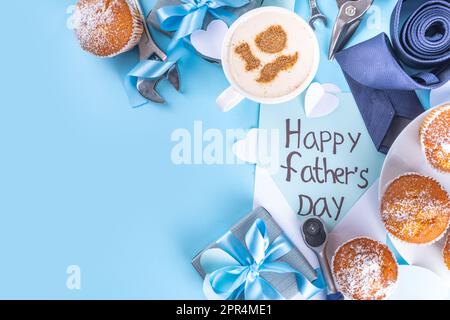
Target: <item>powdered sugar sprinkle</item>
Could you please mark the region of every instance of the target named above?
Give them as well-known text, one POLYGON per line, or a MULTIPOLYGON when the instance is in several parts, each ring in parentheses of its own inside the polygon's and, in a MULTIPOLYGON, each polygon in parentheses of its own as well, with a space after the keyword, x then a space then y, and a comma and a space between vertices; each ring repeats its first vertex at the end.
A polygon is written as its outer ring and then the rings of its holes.
MULTIPOLYGON (((334 262, 333 262, 336 281, 343 293, 347 296, 358 299, 382 299, 391 293, 395 287, 396 281, 385 277, 383 270, 386 266, 385 256, 386 250, 381 243, 378 243, 370 239, 360 238, 348 242, 338 249, 337 256, 342 255, 339 259, 344 259, 337 271, 334 262), (341 249, 345 246, 345 250, 341 249)), ((394 262, 395 260, 389 250, 389 252, 394 262)))

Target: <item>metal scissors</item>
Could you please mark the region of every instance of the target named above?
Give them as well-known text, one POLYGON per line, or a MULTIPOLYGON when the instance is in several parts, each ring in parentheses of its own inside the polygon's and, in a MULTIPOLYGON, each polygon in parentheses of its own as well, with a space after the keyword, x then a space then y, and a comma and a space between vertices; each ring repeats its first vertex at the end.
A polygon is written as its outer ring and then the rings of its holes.
POLYGON ((358 27, 364 15, 371 6, 374 0, 336 0, 339 10, 339 12, 333 29, 329 52, 329 58, 331 61, 334 57, 335 53, 342 49, 346 43, 347 43, 358 27))
MULTIPOLYGON (((167 79, 172 86, 179 92, 180 86, 179 72, 178 69, 177 64, 174 64, 166 73, 159 78, 151 80, 149 79, 138 79, 136 87, 139 93, 145 98, 156 103, 165 103, 165 101, 156 90, 156 87, 161 80, 167 79)), ((167 61, 167 55, 157 46, 152 37, 142 10, 139 0, 133 0, 135 6, 141 18, 143 24, 144 32, 138 45, 139 49, 139 56, 140 60, 145 60, 153 58, 163 61, 167 61)))

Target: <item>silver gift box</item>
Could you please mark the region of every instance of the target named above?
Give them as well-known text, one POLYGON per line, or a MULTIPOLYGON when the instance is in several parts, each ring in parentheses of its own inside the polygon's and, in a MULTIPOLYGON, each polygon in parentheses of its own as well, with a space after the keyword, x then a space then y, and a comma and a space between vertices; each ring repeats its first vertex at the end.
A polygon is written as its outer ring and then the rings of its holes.
MULTIPOLYGON (((267 211, 260 206, 249 214, 229 230, 245 245, 245 235, 251 226, 258 217, 265 222, 267 229, 269 238, 271 242, 282 234, 282 230, 267 211)), ((261 272, 261 276, 266 280, 279 292, 287 299, 291 299, 299 293, 296 277, 296 275, 292 273, 281 274, 277 273, 261 272)), ((301 252, 295 247, 288 253, 276 261, 282 261, 287 263, 305 276, 311 282, 317 278, 315 271, 301 252)), ((203 279, 205 277, 205 273, 200 263, 200 258, 203 252, 208 249, 218 247, 216 241, 209 246, 194 257, 191 263, 203 279)))

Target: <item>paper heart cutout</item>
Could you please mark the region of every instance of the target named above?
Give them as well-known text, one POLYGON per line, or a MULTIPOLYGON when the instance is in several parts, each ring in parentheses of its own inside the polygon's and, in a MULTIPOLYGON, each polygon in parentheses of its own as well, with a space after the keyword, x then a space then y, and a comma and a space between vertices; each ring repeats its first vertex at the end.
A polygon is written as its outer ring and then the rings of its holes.
POLYGON ((309 87, 306 92, 305 99, 305 113, 308 118, 313 118, 322 117, 327 115, 334 111, 339 105, 339 99, 336 95, 341 92, 339 87, 331 83, 321 84, 317 82, 313 82, 309 87))
POLYGON ((201 54, 209 58, 220 60, 223 41, 228 28, 227 24, 221 20, 212 20, 209 24, 205 30, 198 30, 192 33, 190 38, 192 46, 201 54))
POLYGON ((256 128, 249 130, 245 138, 234 143, 232 150, 237 158, 248 163, 255 164, 259 167, 265 169, 270 173, 275 173, 279 168, 279 153, 278 153, 280 141, 280 134, 278 129, 269 130, 256 128))
POLYGON ((247 134, 245 138, 234 143, 232 150, 235 155, 241 160, 249 163, 256 164, 258 161, 258 130, 260 129, 252 128, 247 134))
POLYGON ((439 88, 431 90, 430 93, 430 106, 432 107, 436 106, 441 105, 447 102, 450 102, 450 81, 448 81, 448 82, 439 88))

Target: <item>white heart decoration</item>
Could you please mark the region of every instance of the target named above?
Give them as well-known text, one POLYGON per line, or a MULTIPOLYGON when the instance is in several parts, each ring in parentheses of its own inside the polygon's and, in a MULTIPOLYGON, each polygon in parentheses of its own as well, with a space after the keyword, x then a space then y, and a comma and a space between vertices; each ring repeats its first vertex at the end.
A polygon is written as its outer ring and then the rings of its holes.
POLYGON ((256 164, 258 161, 258 130, 260 130, 256 128, 252 128, 247 134, 245 138, 234 143, 232 150, 235 155, 241 160, 249 163, 256 164))
POLYGON ((215 59, 220 60, 221 56, 222 45, 225 35, 228 30, 228 27, 224 21, 220 20, 212 20, 209 24, 205 30, 197 30, 192 33, 190 38, 192 46, 201 54, 207 57, 215 59))
POLYGON ((309 87, 306 92, 305 99, 305 113, 308 118, 314 118, 326 116, 332 112, 338 107, 339 103, 339 99, 336 95, 341 92, 339 87, 331 83, 321 84, 317 82, 313 82, 309 87))
POLYGON ((265 169, 268 173, 273 174, 279 170, 279 153, 278 153, 280 141, 279 131, 274 129, 272 130, 254 128, 249 130, 244 138, 235 142, 232 147, 232 151, 238 159, 251 164, 255 164, 259 167, 265 169))

